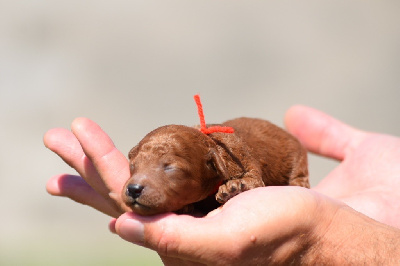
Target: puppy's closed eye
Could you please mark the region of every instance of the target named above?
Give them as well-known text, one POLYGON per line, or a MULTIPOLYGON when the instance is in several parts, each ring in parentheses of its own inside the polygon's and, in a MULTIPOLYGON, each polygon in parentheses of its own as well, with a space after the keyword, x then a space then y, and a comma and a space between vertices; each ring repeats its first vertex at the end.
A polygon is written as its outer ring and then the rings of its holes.
POLYGON ((163 166, 164 171, 167 172, 171 172, 179 169, 174 165, 169 163, 165 163, 163 166))

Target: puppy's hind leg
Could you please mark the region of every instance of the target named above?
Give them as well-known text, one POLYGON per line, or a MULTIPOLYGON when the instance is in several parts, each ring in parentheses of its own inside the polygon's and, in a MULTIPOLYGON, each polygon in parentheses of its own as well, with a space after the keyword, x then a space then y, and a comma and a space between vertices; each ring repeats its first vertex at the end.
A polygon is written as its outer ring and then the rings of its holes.
POLYGON ((291 174, 289 178, 289 185, 294 186, 300 186, 308 188, 310 188, 308 173, 308 171, 307 152, 303 149, 298 160, 294 166, 291 174))

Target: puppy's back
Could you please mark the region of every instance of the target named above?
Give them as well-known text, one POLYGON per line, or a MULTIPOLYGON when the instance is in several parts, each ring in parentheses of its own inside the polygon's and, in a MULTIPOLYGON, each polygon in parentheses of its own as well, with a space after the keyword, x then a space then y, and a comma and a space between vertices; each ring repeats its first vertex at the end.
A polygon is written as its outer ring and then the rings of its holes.
POLYGON ((241 138, 244 143, 246 143, 253 158, 259 161, 261 165, 263 174, 263 180, 266 185, 299 185, 308 187, 307 154, 304 148, 297 139, 283 129, 265 120, 252 118, 237 118, 223 123, 224 126, 234 127, 236 136, 241 138))

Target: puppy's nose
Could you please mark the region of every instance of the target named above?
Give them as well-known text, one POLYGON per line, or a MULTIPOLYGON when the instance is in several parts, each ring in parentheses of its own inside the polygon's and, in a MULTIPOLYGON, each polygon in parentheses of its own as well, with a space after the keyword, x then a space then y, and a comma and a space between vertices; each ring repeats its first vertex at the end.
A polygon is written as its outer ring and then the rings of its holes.
POLYGON ((126 195, 131 197, 135 199, 137 199, 141 194, 144 188, 144 186, 137 184, 130 184, 127 186, 126 195))

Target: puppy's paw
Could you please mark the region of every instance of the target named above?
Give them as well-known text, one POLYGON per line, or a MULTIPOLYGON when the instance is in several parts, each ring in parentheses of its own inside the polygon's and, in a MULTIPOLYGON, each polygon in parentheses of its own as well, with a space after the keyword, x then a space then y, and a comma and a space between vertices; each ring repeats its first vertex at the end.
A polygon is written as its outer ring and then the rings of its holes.
POLYGON ((231 198, 237 195, 246 190, 246 185, 239 179, 233 179, 235 180, 230 180, 228 181, 224 184, 220 186, 218 191, 216 195, 216 200, 220 203, 224 204, 225 203, 231 198))

